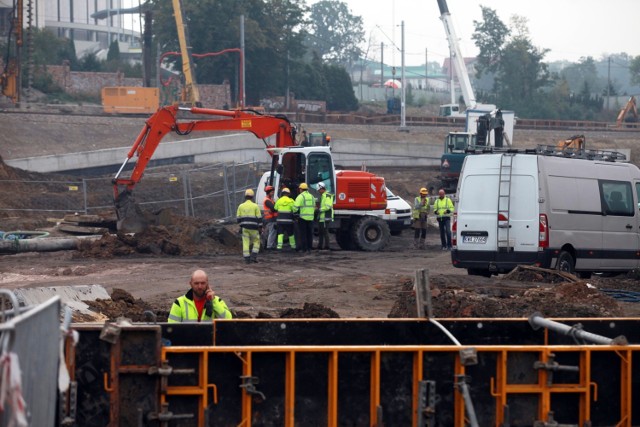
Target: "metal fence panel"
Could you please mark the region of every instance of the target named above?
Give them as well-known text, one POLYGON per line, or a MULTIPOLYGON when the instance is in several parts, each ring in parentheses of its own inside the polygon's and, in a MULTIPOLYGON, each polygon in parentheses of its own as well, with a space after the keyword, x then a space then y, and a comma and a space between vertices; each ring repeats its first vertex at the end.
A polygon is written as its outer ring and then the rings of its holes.
MULTIPOLYGON (((255 189, 260 179, 260 164, 255 161, 246 163, 220 163, 203 166, 185 165, 176 165, 170 168, 164 167, 147 170, 143 179, 138 182, 133 193, 136 202, 141 209, 155 213, 163 209, 171 209, 175 214, 203 218, 217 218, 224 219, 234 217, 238 205, 244 201, 244 191, 248 188, 255 189)), ((112 177, 98 177, 79 180, 75 182, 55 181, 28 181, 0 180, 0 185, 26 187, 30 190, 14 195, 22 199, 17 203, 12 203, 10 208, 0 208, 0 211, 20 211, 34 213, 52 212, 97 214, 114 210, 112 177)))
MULTIPOLYGON (((30 426, 53 427, 55 423, 58 369, 59 363, 59 350, 61 335, 59 318, 61 307, 60 297, 54 297, 48 301, 33 308, 13 318, 2 324, 2 350, 17 353, 22 375, 22 392, 26 405, 26 409, 30 426)), ((11 411, 2 414, 2 425, 7 426, 10 419, 11 411)))

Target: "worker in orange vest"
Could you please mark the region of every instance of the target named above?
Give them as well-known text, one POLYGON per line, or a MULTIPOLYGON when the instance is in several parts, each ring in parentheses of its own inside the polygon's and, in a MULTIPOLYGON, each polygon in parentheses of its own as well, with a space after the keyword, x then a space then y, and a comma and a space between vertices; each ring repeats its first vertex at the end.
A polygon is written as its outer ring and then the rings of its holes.
POLYGON ((269 185, 265 187, 266 196, 263 202, 263 222, 265 226, 263 232, 265 246, 267 250, 275 250, 276 248, 277 233, 276 228, 277 211, 275 209, 275 201, 273 200, 274 192, 274 187, 269 185))

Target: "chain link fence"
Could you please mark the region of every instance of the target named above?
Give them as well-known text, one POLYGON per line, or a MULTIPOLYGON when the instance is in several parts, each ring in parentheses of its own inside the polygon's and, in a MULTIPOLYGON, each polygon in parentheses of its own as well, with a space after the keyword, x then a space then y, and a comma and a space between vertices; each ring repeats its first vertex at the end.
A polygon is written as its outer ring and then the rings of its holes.
MULTIPOLYGON (((249 188, 256 189, 262 172, 262 165, 256 161, 244 163, 220 163, 203 166, 187 165, 165 166, 147 170, 133 192, 137 204, 144 210, 155 212, 167 208, 180 215, 204 218, 213 218, 226 219, 235 217, 237 206, 244 201, 244 191, 249 188)), ((6 196, 11 198, 0 205, 0 211, 11 212, 15 215, 24 212, 32 214, 57 213, 64 214, 70 213, 97 214, 114 210, 112 177, 78 179, 77 181, 32 181, 0 180, 0 186, 9 189, 6 196)))

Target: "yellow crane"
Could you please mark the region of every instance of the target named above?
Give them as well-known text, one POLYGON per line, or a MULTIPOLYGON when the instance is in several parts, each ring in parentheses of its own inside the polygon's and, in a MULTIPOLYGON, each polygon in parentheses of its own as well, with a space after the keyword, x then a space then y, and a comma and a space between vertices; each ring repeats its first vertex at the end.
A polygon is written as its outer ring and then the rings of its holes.
POLYGON ((188 28, 184 21, 182 4, 181 0, 172 0, 179 42, 182 61, 182 69, 184 77, 184 84, 181 101, 186 104, 201 107, 200 97, 196 82, 192 57, 191 52, 191 47, 189 43, 188 28))

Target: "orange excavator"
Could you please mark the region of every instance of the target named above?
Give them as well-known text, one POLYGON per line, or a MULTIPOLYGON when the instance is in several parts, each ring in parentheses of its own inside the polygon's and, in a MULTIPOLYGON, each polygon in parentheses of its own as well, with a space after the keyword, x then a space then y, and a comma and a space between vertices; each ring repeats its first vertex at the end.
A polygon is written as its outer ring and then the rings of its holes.
POLYGON ((386 190, 384 178, 365 171, 336 171, 330 147, 300 145, 296 139, 297 129, 284 115, 264 115, 246 110, 222 110, 197 107, 182 107, 173 105, 161 108, 147 120, 113 180, 114 195, 119 231, 138 232, 148 227, 149 222, 135 203, 132 192, 136 184, 140 181, 149 162, 162 139, 170 132, 185 136, 193 132, 210 131, 246 131, 263 140, 266 150, 271 157, 270 179, 266 184, 278 189, 288 187, 294 196, 300 184, 306 183, 311 193, 317 196, 317 185, 323 183, 327 191, 335 195, 333 231, 340 246, 370 251, 383 249, 389 241, 390 231, 387 223, 381 219, 386 207, 386 190), (128 178, 121 176, 126 166, 135 155, 137 160, 128 178), (190 119, 183 116, 188 115, 212 116, 212 119, 190 119), (275 137, 275 142, 267 142, 269 137, 275 137))
POLYGON ((559 141, 556 145, 556 149, 566 151, 570 150, 574 152, 579 151, 585 150, 586 139, 584 135, 575 135, 570 138, 559 141))
POLYGON ((638 122, 639 119, 635 96, 631 96, 624 107, 620 111, 617 117, 616 124, 617 127, 621 127, 625 122, 638 122))

